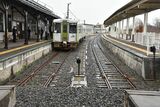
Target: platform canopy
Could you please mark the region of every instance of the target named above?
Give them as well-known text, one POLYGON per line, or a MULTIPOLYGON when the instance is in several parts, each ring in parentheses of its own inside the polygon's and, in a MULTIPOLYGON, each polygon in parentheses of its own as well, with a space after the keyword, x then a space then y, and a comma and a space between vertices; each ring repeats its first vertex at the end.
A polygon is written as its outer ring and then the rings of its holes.
POLYGON ((42 12, 48 15, 52 16, 56 19, 61 18, 59 16, 53 13, 53 11, 44 6, 33 0, 16 0, 16 1, 20 2, 25 5, 31 7, 29 8, 34 8, 36 10, 40 12, 42 12))
MULTIPOLYGON (((61 18, 53 12, 53 11, 39 3, 33 0, 0 0, 0 5, 3 7, 5 5, 15 6, 16 8, 21 7, 26 11, 29 11, 36 15, 41 14, 43 14, 53 18, 56 19, 61 18)), ((4 11, 1 7, 0 9, 3 11, 4 11)))
POLYGON ((120 21, 124 19, 132 17, 138 15, 148 12, 158 9, 160 9, 160 0, 133 0, 118 10, 114 13, 108 18, 104 21, 104 25, 107 26, 108 26, 118 21, 120 21))

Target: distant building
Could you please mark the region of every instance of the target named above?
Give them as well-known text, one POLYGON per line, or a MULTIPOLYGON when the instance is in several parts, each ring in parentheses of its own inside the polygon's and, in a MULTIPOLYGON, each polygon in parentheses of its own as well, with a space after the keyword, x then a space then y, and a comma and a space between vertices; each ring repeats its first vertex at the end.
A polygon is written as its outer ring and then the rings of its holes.
POLYGON ((46 26, 47 30, 50 30, 49 26, 50 27, 51 27, 53 19, 60 18, 60 17, 54 14, 53 11, 44 6, 33 0, 0 0, 0 42, 4 41, 4 36, 9 39, 8 40, 6 40, 6 42, 13 39, 12 32, 13 27, 15 27, 17 31, 17 35, 16 33, 17 39, 26 39, 25 36, 26 35, 25 31, 26 31, 25 29, 29 28, 31 31, 31 36, 33 39, 38 38, 37 33, 38 35, 38 31, 41 27, 44 30, 46 26), (7 28, 5 25, 5 21, 7 21, 7 28), (5 19, 5 13, 6 11, 7 16, 5 19), (3 33, 7 32, 7 36, 3 33), (7 29, 5 32, 5 28, 7 29), (8 4, 9 5, 6 5, 4 4, 8 4), (4 7, 6 6, 6 8, 4 7))
POLYGON ((103 24, 99 24, 95 25, 94 29, 95 27, 95 33, 102 33, 106 32, 106 29, 105 29, 103 24))
POLYGON ((94 34, 94 26, 96 25, 90 24, 84 24, 86 28, 85 29, 88 34, 94 34))

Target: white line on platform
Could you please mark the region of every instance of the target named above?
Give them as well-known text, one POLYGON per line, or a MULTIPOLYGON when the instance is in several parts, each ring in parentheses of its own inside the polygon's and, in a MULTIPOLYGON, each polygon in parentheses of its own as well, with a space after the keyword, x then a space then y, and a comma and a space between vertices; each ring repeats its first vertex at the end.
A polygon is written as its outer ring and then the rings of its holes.
POLYGON ((86 56, 86 61, 88 58, 86 54, 86 56))
POLYGON ((72 73, 73 71, 73 67, 70 67, 70 69, 71 69, 69 73, 72 73))
POLYGON ((85 64, 83 64, 83 68, 85 68, 85 64))
POLYGON ((86 51, 88 49, 86 45, 86 51))
POLYGON ((85 60, 87 59, 83 58, 83 62, 85 62, 85 60))

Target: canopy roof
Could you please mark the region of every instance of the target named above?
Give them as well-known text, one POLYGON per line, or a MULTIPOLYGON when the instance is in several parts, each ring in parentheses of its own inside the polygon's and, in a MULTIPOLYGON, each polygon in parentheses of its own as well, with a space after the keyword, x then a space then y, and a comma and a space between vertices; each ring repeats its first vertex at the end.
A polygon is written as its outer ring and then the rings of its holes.
POLYGON ((133 0, 118 10, 114 13, 108 18, 104 21, 104 25, 107 26, 108 26, 118 21, 120 21, 124 19, 132 17, 138 15, 148 12, 158 9, 160 9, 160 0, 133 0))
POLYGON ((53 17, 56 19, 61 18, 59 16, 53 13, 53 11, 44 6, 33 0, 17 0, 17 1, 22 3, 23 4, 32 8, 38 11, 53 17))

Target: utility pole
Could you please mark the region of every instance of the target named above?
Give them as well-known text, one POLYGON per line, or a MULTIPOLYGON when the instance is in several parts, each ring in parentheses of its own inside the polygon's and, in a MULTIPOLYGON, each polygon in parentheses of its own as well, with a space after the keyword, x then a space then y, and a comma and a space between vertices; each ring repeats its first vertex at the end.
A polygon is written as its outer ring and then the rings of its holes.
POLYGON ((65 18, 69 19, 69 5, 72 3, 68 3, 67 6, 67 17, 65 18))

